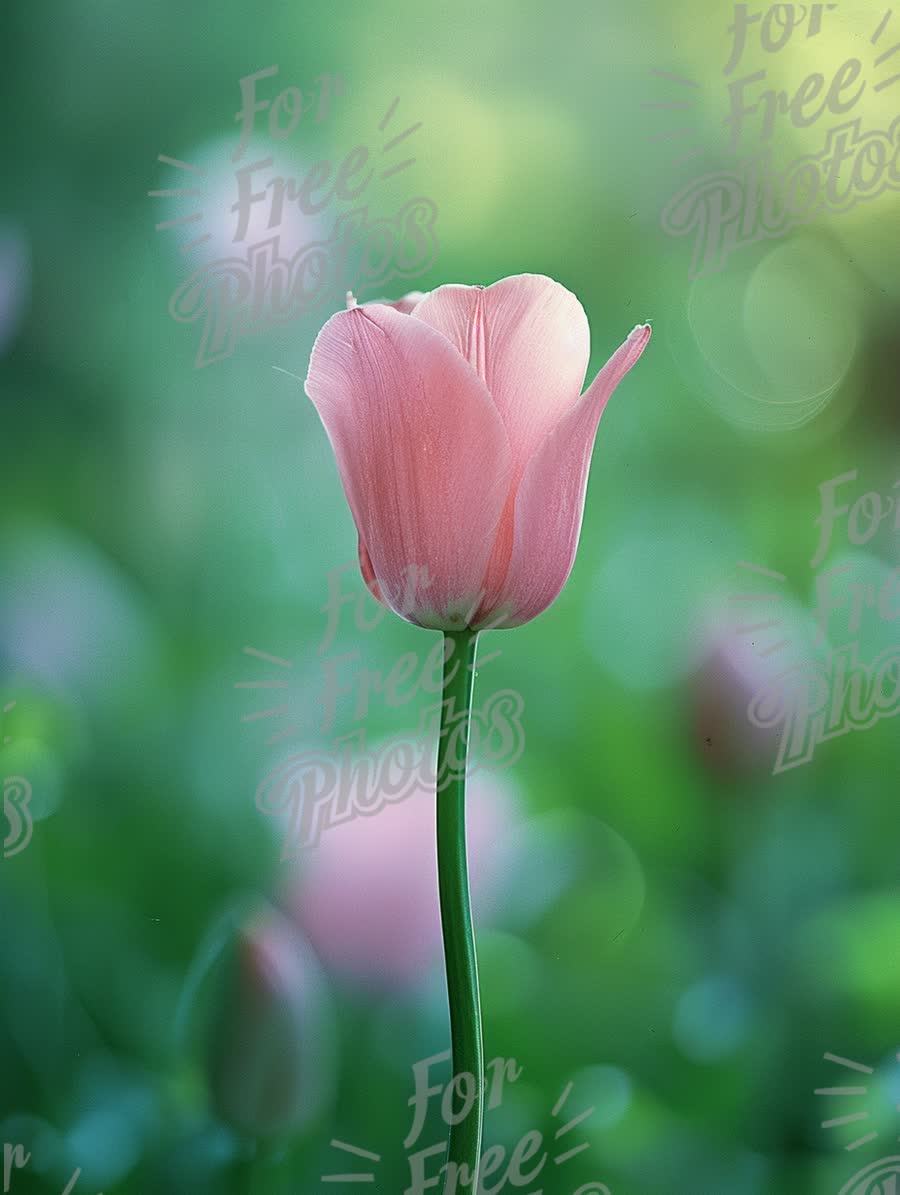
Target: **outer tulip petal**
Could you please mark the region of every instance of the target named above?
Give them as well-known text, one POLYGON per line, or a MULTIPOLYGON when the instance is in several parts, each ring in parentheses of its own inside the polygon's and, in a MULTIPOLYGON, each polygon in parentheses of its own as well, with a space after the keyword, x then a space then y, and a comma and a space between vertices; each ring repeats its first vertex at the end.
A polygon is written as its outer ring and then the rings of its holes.
MULTIPOLYGON (((563 417, 531 459, 525 471, 515 502, 513 548, 509 568, 495 605, 495 619, 504 609, 510 612, 499 625, 506 627, 521 625, 536 617, 556 599, 567 579, 573 565, 579 539, 590 463, 598 422, 612 393, 641 355, 652 333, 649 324, 636 327, 599 373, 587 391, 563 417)), ((490 622, 490 611, 482 609, 475 622, 490 622)))
POLYGON ((590 336, 587 318, 579 300, 561 284, 543 275, 525 274, 505 278, 488 287, 445 285, 429 293, 412 311, 415 318, 432 325, 452 342, 485 381, 505 423, 512 451, 512 476, 510 490, 486 574, 484 607, 495 603, 508 568, 513 547, 514 507, 516 493, 528 461, 556 423, 578 401, 590 353, 590 336))
POLYGON ((587 318, 579 300, 566 288, 544 275, 524 274, 503 279, 486 288, 446 284, 429 293, 413 308, 413 317, 430 325, 449 339, 484 380, 507 428, 513 455, 514 485, 534 450, 567 409, 578 400, 590 355, 590 336, 587 318))
POLYGON ((383 601, 402 616, 426 626, 450 629, 464 625, 476 606, 499 519, 510 485, 510 449, 505 429, 485 385, 444 336, 425 324, 384 305, 360 306, 331 317, 313 347, 305 389, 318 409, 334 449, 345 492, 383 601), (415 578, 416 591, 410 600, 410 575, 415 578))

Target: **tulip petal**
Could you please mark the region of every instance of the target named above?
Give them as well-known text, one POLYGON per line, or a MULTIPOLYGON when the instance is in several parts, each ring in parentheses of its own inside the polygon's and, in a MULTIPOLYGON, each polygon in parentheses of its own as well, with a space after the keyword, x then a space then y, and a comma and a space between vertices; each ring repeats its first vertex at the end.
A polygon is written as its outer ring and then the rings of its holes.
POLYGON ((426 324, 381 304, 341 311, 328 321, 314 344, 305 388, 318 410, 332 443, 348 502, 382 600, 403 617, 426 626, 450 629, 463 625, 476 606, 499 519, 510 485, 510 450, 506 432, 484 384, 447 339, 426 324), (409 577, 415 576, 416 592, 410 597, 409 577))
POLYGON ((505 278, 488 287, 444 285, 426 295, 413 309, 413 317, 434 327, 453 343, 486 384, 506 426, 513 455, 513 482, 514 486, 531 455, 565 411, 578 400, 590 356, 590 336, 587 318, 579 300, 563 286, 544 275, 524 274, 505 278))
MULTIPOLYGON (((559 596, 573 565, 580 535, 590 463, 598 422, 612 393, 642 354, 652 332, 648 324, 636 327, 606 364, 576 405, 566 412, 528 463, 515 500, 513 546, 509 569, 494 605, 510 611, 501 624, 510 628, 528 622, 549 606, 559 596)), ((490 610, 480 610, 475 622, 488 621, 490 610)))

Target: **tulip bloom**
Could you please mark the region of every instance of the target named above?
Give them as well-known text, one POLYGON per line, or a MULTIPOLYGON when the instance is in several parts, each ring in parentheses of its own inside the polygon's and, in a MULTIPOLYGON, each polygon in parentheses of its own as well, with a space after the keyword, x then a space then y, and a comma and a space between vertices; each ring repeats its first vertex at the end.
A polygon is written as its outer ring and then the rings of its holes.
POLYGON ((650 337, 650 325, 637 326, 582 395, 590 348, 588 323, 582 305, 565 287, 542 275, 517 275, 487 287, 447 285, 419 298, 413 294, 396 304, 354 305, 327 321, 313 348, 306 385, 330 438, 359 537, 360 566, 367 584, 378 599, 412 623, 445 631, 517 626, 532 620, 556 599, 571 572, 579 539, 591 455, 599 419, 614 390, 641 355, 650 337), (416 584, 410 593, 410 570, 416 570, 416 584))
POLYGON ((543 276, 521 274, 485 287, 446 285, 424 296, 358 306, 348 295, 348 309, 333 316, 321 331, 312 350, 306 386, 329 436, 358 534, 361 571, 374 596, 410 622, 444 632, 445 648, 442 712, 437 764, 437 862, 450 1017, 453 1074, 472 1076, 474 1094, 468 1114, 451 1125, 445 1191, 457 1190, 457 1174, 477 1189, 483 1121, 484 1051, 466 852, 465 779, 477 639, 481 629, 522 625, 544 611, 557 598, 571 571, 579 539, 591 454, 599 419, 614 389, 642 354, 651 333, 648 324, 636 327, 582 395, 581 391, 589 356, 589 328, 580 302, 561 285, 543 276))

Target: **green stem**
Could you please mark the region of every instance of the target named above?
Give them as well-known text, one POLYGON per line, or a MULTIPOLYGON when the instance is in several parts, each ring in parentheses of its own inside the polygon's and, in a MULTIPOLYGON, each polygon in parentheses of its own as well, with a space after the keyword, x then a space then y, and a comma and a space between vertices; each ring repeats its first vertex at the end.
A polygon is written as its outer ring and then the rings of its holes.
POLYGON ((465 821, 465 786, 469 723, 474 685, 477 632, 445 633, 443 700, 437 774, 437 832, 438 874, 451 1029, 452 1076, 472 1076, 460 1082, 455 1094, 465 1102, 472 1098, 471 1110, 460 1123, 451 1126, 447 1159, 449 1165, 444 1193, 457 1190, 454 1166, 460 1183, 469 1183, 473 1195, 477 1185, 483 1123, 484 1065, 481 1010, 475 944, 469 893, 465 821), (474 1081, 474 1091, 467 1085, 474 1081))

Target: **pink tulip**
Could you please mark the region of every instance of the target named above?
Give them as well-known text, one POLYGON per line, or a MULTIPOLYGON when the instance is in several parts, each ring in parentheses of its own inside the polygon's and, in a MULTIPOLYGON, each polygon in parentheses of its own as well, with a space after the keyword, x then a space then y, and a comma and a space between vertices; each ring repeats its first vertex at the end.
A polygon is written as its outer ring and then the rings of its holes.
POLYGON ((361 571, 374 596, 410 622, 440 630, 520 625, 533 619, 556 599, 571 572, 580 533, 591 454, 599 419, 615 388, 639 358, 650 337, 650 325, 637 326, 581 395, 590 350, 588 321, 578 299, 558 283, 541 275, 518 275, 487 287, 444 285, 413 303, 412 295, 398 304, 353 304, 327 321, 313 348, 306 386, 329 435, 358 534, 361 571), (422 580, 410 594, 410 570, 422 580))

